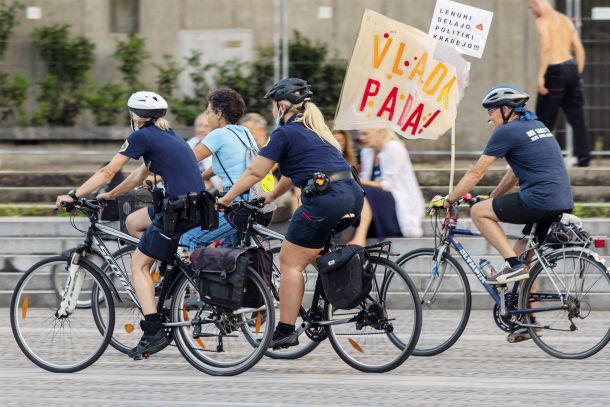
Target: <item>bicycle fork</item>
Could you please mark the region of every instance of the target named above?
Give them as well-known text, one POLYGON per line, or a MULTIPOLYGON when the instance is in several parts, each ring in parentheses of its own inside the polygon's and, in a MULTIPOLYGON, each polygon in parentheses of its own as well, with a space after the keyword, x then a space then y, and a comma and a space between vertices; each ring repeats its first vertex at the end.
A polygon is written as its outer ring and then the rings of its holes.
POLYGON ((69 267, 67 269, 68 273, 68 277, 61 302, 59 308, 55 314, 57 318, 63 318, 67 317, 74 312, 84 281, 85 273, 80 268, 80 260, 81 254, 77 251, 75 251, 72 256, 69 267))
POLYGON ((436 301, 436 296, 440 288, 441 284, 437 284, 437 285, 429 299, 426 299, 427 295, 431 288, 433 283, 437 279, 441 282, 445 273, 447 265, 447 261, 443 261, 443 256, 448 247, 448 243, 444 243, 436 252, 434 261, 434 265, 431 271, 431 277, 428 282, 428 283, 421 296, 421 303, 430 305, 436 301))

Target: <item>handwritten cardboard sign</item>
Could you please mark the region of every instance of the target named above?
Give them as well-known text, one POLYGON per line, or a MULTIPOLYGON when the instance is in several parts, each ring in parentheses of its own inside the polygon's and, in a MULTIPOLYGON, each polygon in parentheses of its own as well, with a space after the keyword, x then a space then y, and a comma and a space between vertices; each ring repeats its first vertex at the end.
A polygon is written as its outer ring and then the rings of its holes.
POLYGON ((429 35, 440 42, 446 43, 454 47, 463 54, 481 58, 483 53, 493 17, 493 12, 455 2, 450 0, 437 0, 429 31, 429 35))
MULTIPOLYGON (((408 139, 436 139, 445 133, 454 123, 462 88, 468 79, 459 78, 455 65, 435 58, 436 41, 424 32, 369 10, 365 10, 359 32, 346 75, 334 124, 335 129, 357 129, 387 127, 408 139)), ((464 60, 454 51, 445 49, 445 54, 453 52, 452 58, 464 60)), ((466 72, 469 64, 465 61, 466 72)))

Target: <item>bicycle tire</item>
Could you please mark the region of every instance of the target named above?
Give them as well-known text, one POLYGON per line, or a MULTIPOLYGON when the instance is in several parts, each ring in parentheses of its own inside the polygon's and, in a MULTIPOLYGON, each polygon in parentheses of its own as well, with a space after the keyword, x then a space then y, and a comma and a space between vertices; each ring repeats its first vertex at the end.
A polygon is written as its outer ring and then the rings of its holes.
MULTIPOLYGON (((603 328, 603 321, 596 323, 600 327, 597 332, 602 335, 601 340, 584 350, 575 352, 569 352, 557 349, 557 345, 568 346, 581 342, 589 337, 591 330, 586 330, 586 334, 579 336, 583 331, 583 325, 590 316, 593 310, 592 301, 598 308, 603 308, 606 312, 610 311, 610 303, 604 300, 610 296, 610 276, 606 268, 595 258, 596 254, 586 249, 578 249, 568 248, 556 250, 544 255, 544 259, 553 267, 553 274, 558 281, 562 274, 557 265, 560 261, 569 259, 567 266, 578 263, 580 267, 578 279, 583 281, 577 284, 584 286, 586 276, 582 265, 584 261, 592 266, 592 272, 598 272, 600 275, 587 292, 590 292, 597 283, 601 282, 589 299, 584 300, 586 293, 579 298, 577 293, 571 294, 568 287, 564 294, 569 300, 567 311, 580 319, 575 325, 576 329, 554 330, 562 328, 561 321, 570 318, 559 317, 564 311, 557 311, 557 317, 551 327, 550 322, 553 317, 553 311, 537 312, 535 317, 538 325, 547 327, 539 330, 535 327, 528 327, 528 333, 535 343, 549 355, 562 359, 584 359, 594 355, 604 348, 610 340, 610 328, 603 328), (559 338, 561 331, 574 337, 565 342, 559 338), (582 317, 583 308, 587 314, 582 317), (583 305, 588 304, 588 312, 583 305), (604 291, 599 290, 604 287, 604 291)), ((549 302, 552 298, 554 289, 549 289, 549 299, 544 299, 546 287, 550 285, 544 279, 542 264, 538 261, 530 271, 530 278, 523 284, 520 296, 520 309, 526 309, 535 302, 530 302, 530 296, 537 296, 540 302, 549 302), (531 291, 536 282, 535 292, 531 291)), ((527 313, 524 318, 527 324, 532 324, 531 314, 527 313)), ((572 281, 577 282, 576 275, 572 281)))
MULTIPOLYGON (((297 359, 305 356, 315 350, 321 342, 310 340, 306 335, 302 335, 299 337, 301 344, 297 346, 279 350, 268 349, 265 355, 273 359, 288 360, 297 359), (304 339, 308 341, 303 344, 304 339)), ((279 286, 280 282, 275 278, 276 276, 272 274, 272 282, 276 289, 271 291, 277 303, 276 308, 277 312, 279 312, 278 304, 279 306, 279 286)), ((267 250, 275 256, 280 253, 281 247, 274 247, 267 250)), ((300 325, 298 322, 300 318, 299 318, 296 325, 298 329, 300 325)), ((280 318, 276 315, 276 321, 280 318)))
MULTIPOLYGON (((231 376, 240 374, 252 368, 264 355, 271 341, 275 324, 275 313, 268 313, 265 323, 265 327, 257 347, 252 347, 248 342, 246 334, 244 345, 254 350, 236 362, 227 362, 214 360, 204 355, 211 353, 222 353, 213 351, 208 353, 207 344, 196 348, 187 342, 187 338, 192 341, 193 337, 189 327, 173 327, 173 334, 174 340, 182 356, 194 367, 204 373, 214 376, 231 376)), ((172 301, 170 310, 171 322, 185 322, 188 312, 184 305, 186 292, 190 282, 186 276, 181 275, 172 293, 172 301)), ((251 280, 257 288, 262 298, 266 309, 273 309, 273 298, 265 282, 251 267, 250 267, 246 277, 251 280)), ((209 310, 213 313, 221 314, 225 312, 219 307, 204 304, 204 308, 209 310)), ((231 332, 243 332, 240 327, 231 332)), ((230 316, 239 310, 229 312, 230 316)), ((198 293, 193 293, 198 299, 198 293)), ((242 319, 240 323, 246 323, 242 319)))
MULTIPOLYGON (((81 360, 64 365, 49 361, 32 349, 33 344, 24 338, 24 329, 21 324, 27 319, 35 318, 39 314, 52 314, 40 319, 41 323, 37 322, 42 330, 44 323, 50 326, 49 329, 61 329, 61 335, 44 335, 44 342, 41 346, 42 349, 51 351, 59 348, 51 345, 48 341, 59 340, 69 337, 72 346, 77 335, 64 335, 64 328, 71 329, 73 324, 80 323, 83 319, 70 319, 74 314, 85 315, 91 311, 89 309, 77 308, 67 318, 58 318, 55 311, 62 300, 57 299, 53 300, 41 296, 46 295, 56 296, 51 291, 39 288, 36 284, 31 289, 24 289, 38 271, 43 274, 52 272, 44 272, 45 266, 56 263, 69 266, 72 258, 62 255, 45 258, 33 265, 21 278, 15 287, 10 306, 11 326, 14 337, 23 354, 35 364, 45 370, 57 373, 73 373, 84 369, 94 363, 105 351, 110 341, 114 324, 114 308, 112 295, 97 266, 82 262, 80 266, 101 289, 104 295, 104 301, 108 304, 107 311, 108 315, 107 319, 112 322, 112 326, 102 333, 102 338, 96 349, 81 360), (31 294, 39 295, 40 297, 32 301, 28 299, 31 294), (32 293, 22 297, 22 293, 28 291, 32 293), (56 305, 47 305, 49 300, 56 305)), ((75 333, 87 333, 93 329, 97 334, 95 326, 83 328, 78 328, 75 333)), ((78 352, 87 347, 90 343, 83 343, 80 348, 74 350, 78 352)), ((60 346, 60 351, 66 348, 60 346)), ((30 328, 35 330, 40 328, 30 328)))
MULTIPOLYGON (((115 300, 115 325, 112 338, 110 342, 110 346, 122 353, 126 354, 138 344, 141 335, 137 334, 142 332, 139 327, 140 320, 143 318, 140 310, 127 294, 123 295, 121 289, 123 285, 115 284, 122 301, 119 305, 115 300)), ((127 245, 112 253, 113 259, 122 267, 124 271, 128 272, 129 263, 122 260, 125 256, 129 256, 129 260, 131 260, 131 255, 138 246, 127 245)), ((97 311, 97 302, 93 302, 92 306, 94 315, 101 333, 105 328, 106 324, 97 311)), ((114 284, 114 273, 107 263, 105 263, 102 270, 114 284)), ((92 294, 92 298, 96 297, 98 291, 94 289, 92 294)), ((166 346, 170 343, 169 341, 166 346)))
MULTIPOLYGON (((434 356, 442 353, 454 345, 463 333, 467 325, 471 311, 472 301, 471 291, 467 276, 458 261, 448 253, 444 253, 443 257, 450 265, 464 291, 462 309, 457 326, 451 325, 452 332, 448 336, 443 334, 443 340, 439 343, 433 343, 433 338, 438 337, 439 326, 427 329, 426 320, 433 320, 435 324, 438 316, 432 314, 436 299, 429 290, 422 296, 430 283, 430 289, 441 288, 447 274, 447 268, 438 286, 433 285, 431 279, 439 278, 430 275, 428 279, 417 279, 422 309, 422 331, 418 342, 413 352, 413 356, 434 356)), ((415 249, 401 256, 396 262, 412 279, 417 277, 411 270, 416 272, 431 273, 433 264, 432 260, 435 250, 431 248, 415 249), (416 264, 412 267, 408 266, 409 261, 415 263, 417 258, 430 257, 430 264, 423 262, 425 270, 418 270, 422 267, 416 264)), ((456 309, 455 305, 451 307, 440 308, 443 321, 456 309)), ((457 285, 450 282, 448 286, 454 287, 457 285)), ((447 326, 446 322, 441 324, 443 327, 447 326)), ((453 301, 447 298, 446 302, 453 301)))
MULTIPOLYGON (((403 364, 412 353, 417 343, 420 333, 422 324, 421 305, 415 285, 407 274, 393 261, 377 256, 370 256, 369 261, 375 271, 380 266, 384 266, 383 281, 387 277, 388 269, 396 275, 391 278, 400 278, 404 283, 404 287, 407 291, 407 301, 412 307, 409 313, 413 312, 412 328, 407 330, 410 338, 405 342, 396 338, 395 327, 399 322, 390 323, 392 330, 373 326, 373 329, 384 332, 366 332, 350 334, 345 334, 337 331, 344 324, 328 325, 328 337, 333 348, 340 358, 353 368, 366 373, 382 373, 393 370, 403 364), (398 356, 387 362, 375 365, 359 361, 348 353, 349 347, 342 347, 339 337, 344 336, 354 336, 356 335, 371 335, 371 338, 387 336, 391 345, 389 349, 397 348, 399 352, 398 356)), ((347 343, 356 350, 356 355, 360 354, 367 357, 375 351, 376 345, 368 347, 366 343, 361 344, 349 337, 347 343), (367 353, 368 348, 373 350, 367 353)), ((386 322, 396 321, 396 318, 391 318, 387 308, 388 298, 382 297, 380 292, 378 305, 383 304, 383 316, 386 322)), ((326 319, 330 321, 334 312, 332 305, 326 304, 326 319)), ((388 346, 384 346, 379 353, 379 357, 387 355, 388 346)), ((375 297, 374 292, 377 285, 375 281, 378 277, 377 271, 370 297, 375 297)), ((395 298, 391 302, 398 302, 395 298)), ((384 294, 391 292, 386 290, 384 294)), ((344 313, 338 316, 344 317, 344 313)), ((366 309, 371 310, 370 306, 366 309)))

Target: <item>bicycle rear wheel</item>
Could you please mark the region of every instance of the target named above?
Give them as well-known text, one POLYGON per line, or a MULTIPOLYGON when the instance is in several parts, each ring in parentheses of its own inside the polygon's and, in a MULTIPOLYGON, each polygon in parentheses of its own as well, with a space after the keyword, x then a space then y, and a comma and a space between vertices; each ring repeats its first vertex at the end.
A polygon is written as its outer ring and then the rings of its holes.
MULTIPOLYGON (((137 345, 142 335, 139 323, 143 318, 141 311, 131 298, 120 280, 111 268, 108 263, 104 263, 102 270, 110 279, 117 290, 121 301, 115 301, 115 321, 112 339, 111 338, 110 345, 117 350, 126 354, 137 345)), ((112 256, 121 269, 126 272, 129 280, 131 281, 131 271, 130 267, 132 255, 137 247, 129 245, 121 248, 113 253, 112 256)), ((105 330, 107 323, 102 314, 98 312, 97 304, 101 302, 98 300, 93 303, 93 312, 99 327, 101 331, 105 330)), ((93 298, 97 298, 99 290, 93 289, 93 298)))
POLYGON ((327 305, 328 336, 335 351, 346 363, 358 370, 369 373, 380 373, 390 371, 401 365, 413 352, 420 334, 422 317, 419 298, 415 286, 408 276, 396 263, 381 257, 372 256, 369 261, 375 276, 369 296, 362 305, 350 310, 334 310, 331 304, 327 305))
POLYGON ((468 322, 471 309, 471 291, 467 277, 461 265, 451 256, 445 253, 440 263, 440 269, 435 271, 434 249, 418 249, 401 256, 396 262, 414 281, 418 289, 420 297, 422 310, 422 330, 413 355, 418 356, 432 356, 440 354, 450 348, 461 336, 468 322))
POLYGON ((270 344, 275 324, 275 313, 266 310, 273 310, 273 298, 262 278, 250 267, 247 276, 251 287, 256 287, 257 293, 262 300, 263 305, 259 307, 243 307, 236 310, 232 310, 210 305, 201 300, 198 291, 185 276, 181 276, 173 293, 171 309, 171 323, 187 323, 174 328, 174 340, 179 350, 191 365, 204 373, 217 376, 228 376, 243 373, 255 365, 262 357, 270 344), (249 341, 252 334, 256 334, 257 346, 253 346, 249 341))
MULTIPOLYGON (((33 363, 46 370, 59 373, 69 373, 81 370, 92 364, 103 354, 109 343, 114 325, 114 310, 113 299, 109 289, 101 276, 101 271, 95 269, 93 265, 82 263, 76 273, 74 281, 76 286, 82 280, 82 288, 79 295, 73 294, 73 300, 91 300, 91 288, 99 288, 99 298, 102 302, 98 310, 110 324, 108 329, 100 333, 97 327, 91 309, 77 307, 61 316, 58 312, 63 300, 57 298, 51 277, 57 269, 66 270, 70 265, 70 258, 66 256, 55 256, 38 262, 25 272, 15 288, 10 307, 11 325, 14 337, 22 351, 33 363)), ((70 273, 61 273, 64 277, 65 288, 70 273)))
MULTIPOLYGON (((539 309, 535 314, 535 322, 537 327, 528 327, 529 334, 537 345, 550 355, 564 359, 582 359, 590 357, 600 351, 610 341, 610 276, 600 256, 588 250, 578 249, 560 249, 543 256, 549 264, 546 271, 539 260, 530 271, 530 277, 523 285, 520 301, 522 309, 539 309)), ((525 323, 532 324, 531 314, 526 314, 525 323)))

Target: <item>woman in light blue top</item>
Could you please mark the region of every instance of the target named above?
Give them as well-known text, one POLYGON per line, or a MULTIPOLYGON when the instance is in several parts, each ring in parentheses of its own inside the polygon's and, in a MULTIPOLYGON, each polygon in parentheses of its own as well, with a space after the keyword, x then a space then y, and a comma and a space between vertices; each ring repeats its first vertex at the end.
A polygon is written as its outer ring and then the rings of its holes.
MULTIPOLYGON (((212 90, 207 96, 208 104, 206 114, 211 131, 193 150, 198 161, 212 156, 212 167, 207 169, 203 174, 204 180, 208 180, 215 175, 219 176, 222 181, 224 191, 228 191, 246 169, 246 146, 251 145, 256 146, 255 140, 247 128, 235 124, 244 113, 245 109, 245 104, 242 97, 235 91, 231 89, 212 90)), ((208 246, 216 241, 221 240, 221 247, 232 247, 238 243, 238 232, 226 219, 224 213, 219 213, 219 228, 209 231, 197 227, 183 234, 180 243, 187 246, 190 252, 200 246, 208 246)), ((235 199, 248 199, 247 194, 235 199)))

